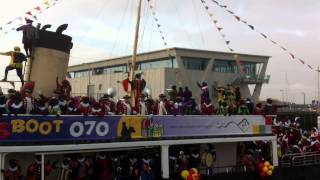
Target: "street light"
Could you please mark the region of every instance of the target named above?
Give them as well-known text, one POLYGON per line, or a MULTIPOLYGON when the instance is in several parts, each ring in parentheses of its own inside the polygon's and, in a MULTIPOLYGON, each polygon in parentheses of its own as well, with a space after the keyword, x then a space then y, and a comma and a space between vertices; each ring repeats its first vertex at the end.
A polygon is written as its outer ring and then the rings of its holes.
POLYGON ((303 94, 303 98, 304 106, 306 104, 305 101, 306 93, 304 92, 300 92, 303 94))
POLYGON ((282 92, 282 101, 284 104, 284 89, 280 89, 280 92, 282 92))

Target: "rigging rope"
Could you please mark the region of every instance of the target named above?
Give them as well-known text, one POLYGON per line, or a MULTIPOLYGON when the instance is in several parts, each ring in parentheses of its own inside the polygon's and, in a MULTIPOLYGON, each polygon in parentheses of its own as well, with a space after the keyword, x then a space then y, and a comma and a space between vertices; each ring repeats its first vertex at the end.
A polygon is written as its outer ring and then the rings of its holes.
MULTIPOLYGON (((219 2, 215 0, 211 0, 213 3, 225 11, 229 14, 233 16, 237 21, 242 23, 246 25, 249 29, 256 32, 263 37, 263 38, 268 40, 273 44, 277 46, 283 50, 283 51, 287 52, 289 56, 293 59, 297 59, 298 61, 304 65, 305 65, 310 69, 314 71, 319 72, 319 69, 317 69, 312 66, 308 64, 303 60, 300 58, 299 58, 285 47, 279 43, 275 41, 268 36, 264 33, 261 33, 263 32, 257 30, 254 25, 247 23, 249 22, 245 20, 236 14, 232 11, 227 8, 227 5, 222 4, 219 2)), ((201 0, 203 1, 205 0, 201 0)))

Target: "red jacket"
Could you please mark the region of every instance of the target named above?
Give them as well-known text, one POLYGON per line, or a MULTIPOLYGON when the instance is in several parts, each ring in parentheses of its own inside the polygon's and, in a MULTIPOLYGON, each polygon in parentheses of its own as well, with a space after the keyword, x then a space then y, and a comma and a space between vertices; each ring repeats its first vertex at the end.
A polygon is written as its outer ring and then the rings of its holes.
POLYGON ((202 116, 203 115, 213 115, 215 113, 214 108, 214 106, 210 103, 211 104, 202 103, 200 108, 202 116))
POLYGON ((133 110, 132 106, 130 105, 132 104, 126 103, 123 101, 120 102, 118 102, 117 107, 117 113, 121 115, 131 115, 133 110))
POLYGON ((161 110, 160 112, 160 107, 161 101, 157 100, 154 107, 154 114, 157 115, 168 115, 170 112, 170 105, 169 101, 165 99, 165 100, 162 101, 163 105, 162 114, 160 114, 161 110))

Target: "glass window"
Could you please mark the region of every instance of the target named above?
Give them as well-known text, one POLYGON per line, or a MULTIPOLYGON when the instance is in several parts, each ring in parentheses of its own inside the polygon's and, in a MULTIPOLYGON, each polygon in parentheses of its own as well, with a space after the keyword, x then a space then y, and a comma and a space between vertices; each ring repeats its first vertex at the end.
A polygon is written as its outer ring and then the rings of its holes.
POLYGON ((88 74, 92 75, 92 71, 86 70, 82 70, 84 71, 78 71, 74 72, 74 77, 77 78, 82 77, 86 77, 90 75, 88 74))
MULTIPOLYGON (((213 66, 213 70, 214 72, 227 73, 239 73, 239 68, 235 60, 226 60, 216 59, 214 62, 213 66)), ((257 68, 259 65, 258 63, 242 61, 240 63, 246 74, 251 75, 256 75, 257 73, 257 68)))
POLYGON ((197 70, 205 70, 208 64, 208 59, 203 58, 187 57, 182 57, 182 61, 186 69, 197 70))
POLYGON ((164 59, 156 60, 145 62, 137 63, 137 69, 140 70, 150 69, 163 68, 177 68, 178 66, 175 58, 171 58, 173 59, 164 59))

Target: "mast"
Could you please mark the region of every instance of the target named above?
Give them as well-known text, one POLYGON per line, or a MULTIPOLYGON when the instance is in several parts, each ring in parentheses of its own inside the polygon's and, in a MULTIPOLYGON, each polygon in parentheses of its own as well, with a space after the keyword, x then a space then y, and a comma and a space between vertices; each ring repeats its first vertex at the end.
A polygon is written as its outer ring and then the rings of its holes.
MULTIPOLYGON (((133 81, 135 77, 136 61, 137 50, 138 44, 139 32, 140 22, 141 10, 142 0, 139 0, 138 5, 138 7, 136 19, 136 24, 135 35, 133 49, 132 59, 131 64, 129 80, 132 81, 133 81)), ((132 86, 130 86, 130 90, 131 102, 134 107, 135 101, 134 103, 135 99, 134 94, 132 90, 132 86)))

